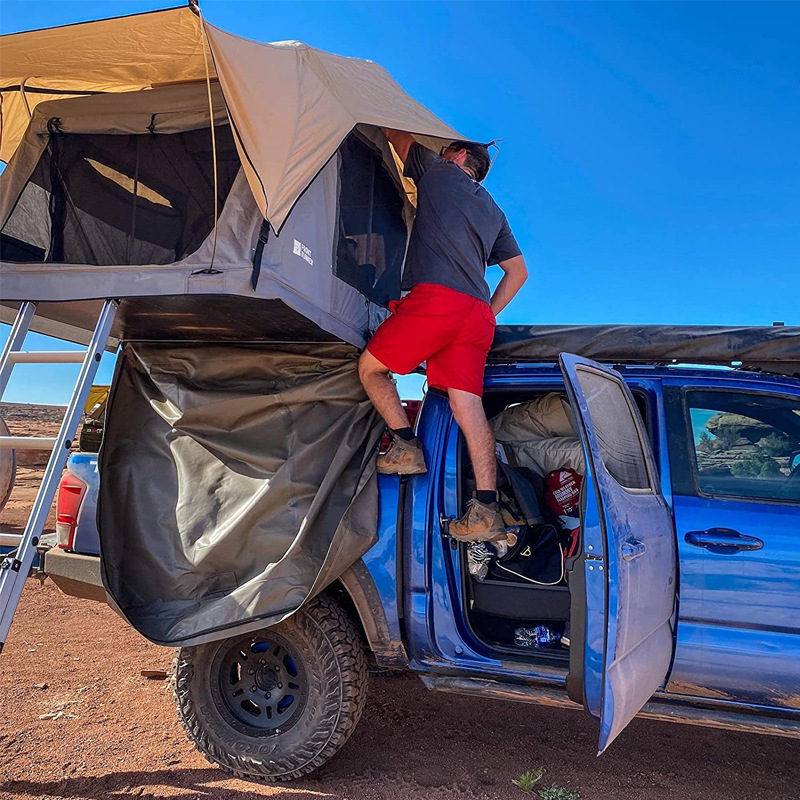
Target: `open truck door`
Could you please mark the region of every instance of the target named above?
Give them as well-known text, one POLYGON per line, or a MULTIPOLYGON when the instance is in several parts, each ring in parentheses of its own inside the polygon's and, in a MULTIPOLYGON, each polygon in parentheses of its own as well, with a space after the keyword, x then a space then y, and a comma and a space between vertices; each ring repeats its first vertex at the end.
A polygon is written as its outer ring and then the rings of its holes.
POLYGON ((660 491, 658 475, 644 425, 630 391, 618 373, 589 360, 565 353, 559 357, 586 458, 586 477, 584 486, 583 549, 571 572, 573 630, 568 691, 571 699, 584 705, 589 714, 600 721, 599 754, 605 750, 667 678, 674 647, 673 615, 676 598, 676 551, 672 515, 660 491))

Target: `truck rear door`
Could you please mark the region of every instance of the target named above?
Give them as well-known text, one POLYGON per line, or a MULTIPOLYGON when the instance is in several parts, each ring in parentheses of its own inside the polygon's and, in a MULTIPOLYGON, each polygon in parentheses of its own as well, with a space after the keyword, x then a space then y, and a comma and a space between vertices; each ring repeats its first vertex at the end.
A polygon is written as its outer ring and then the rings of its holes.
POLYGON ((674 647, 674 610, 676 598, 676 550, 672 514, 660 491, 655 463, 642 421, 631 394, 619 373, 572 354, 561 354, 561 367, 578 425, 586 460, 586 479, 584 485, 583 548, 570 576, 572 599, 572 644, 568 690, 572 699, 583 703, 589 714, 600 721, 599 753, 604 751, 667 678, 674 647))

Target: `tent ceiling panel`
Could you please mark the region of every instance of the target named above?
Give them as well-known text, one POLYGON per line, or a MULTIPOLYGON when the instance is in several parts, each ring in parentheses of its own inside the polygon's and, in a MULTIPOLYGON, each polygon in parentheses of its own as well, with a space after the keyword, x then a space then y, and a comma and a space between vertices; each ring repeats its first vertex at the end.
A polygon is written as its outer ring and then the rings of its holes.
POLYGON ((295 42, 264 44, 241 38, 206 24, 206 29, 228 108, 245 152, 246 173, 258 205, 275 230, 279 229, 305 188, 333 154, 351 130, 361 123, 404 130, 420 135, 420 139, 434 145, 463 137, 406 93, 381 66, 373 62, 338 56, 295 42))
MULTIPOLYGON (((50 121, 57 118, 59 131, 65 133, 141 134, 152 133, 168 134, 209 127, 209 111, 206 83, 194 83, 149 90, 59 99, 40 103, 34 110, 29 131, 34 134, 47 134, 50 121)), ((227 111, 218 81, 211 84, 215 125, 228 123, 227 111)))

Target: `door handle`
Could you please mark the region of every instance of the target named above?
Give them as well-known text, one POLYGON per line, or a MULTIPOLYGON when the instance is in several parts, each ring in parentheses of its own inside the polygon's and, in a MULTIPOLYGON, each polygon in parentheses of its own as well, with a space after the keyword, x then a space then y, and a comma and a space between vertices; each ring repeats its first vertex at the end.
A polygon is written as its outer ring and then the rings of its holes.
POLYGON ((752 551, 761 549, 764 545, 763 541, 755 537, 744 535, 735 530, 726 528, 711 528, 707 530, 686 532, 684 539, 688 544, 706 549, 710 552, 717 554, 730 555, 742 551, 752 551))
POLYGON ((630 538, 622 544, 621 549, 623 561, 630 562, 646 553, 646 544, 634 538, 630 538))

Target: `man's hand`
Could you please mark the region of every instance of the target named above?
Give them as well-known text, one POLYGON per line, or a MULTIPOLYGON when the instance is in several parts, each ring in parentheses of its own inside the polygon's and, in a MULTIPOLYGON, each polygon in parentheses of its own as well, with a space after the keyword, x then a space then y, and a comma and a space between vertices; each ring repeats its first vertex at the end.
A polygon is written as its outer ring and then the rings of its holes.
POLYGON ((409 149, 416 139, 409 133, 386 128, 381 128, 384 134, 393 147, 403 164, 407 160, 409 149))
POLYGON ((526 264, 523 255, 499 262, 499 265, 504 274, 493 295, 490 302, 493 313, 496 317, 511 301, 525 282, 528 276, 526 264))

